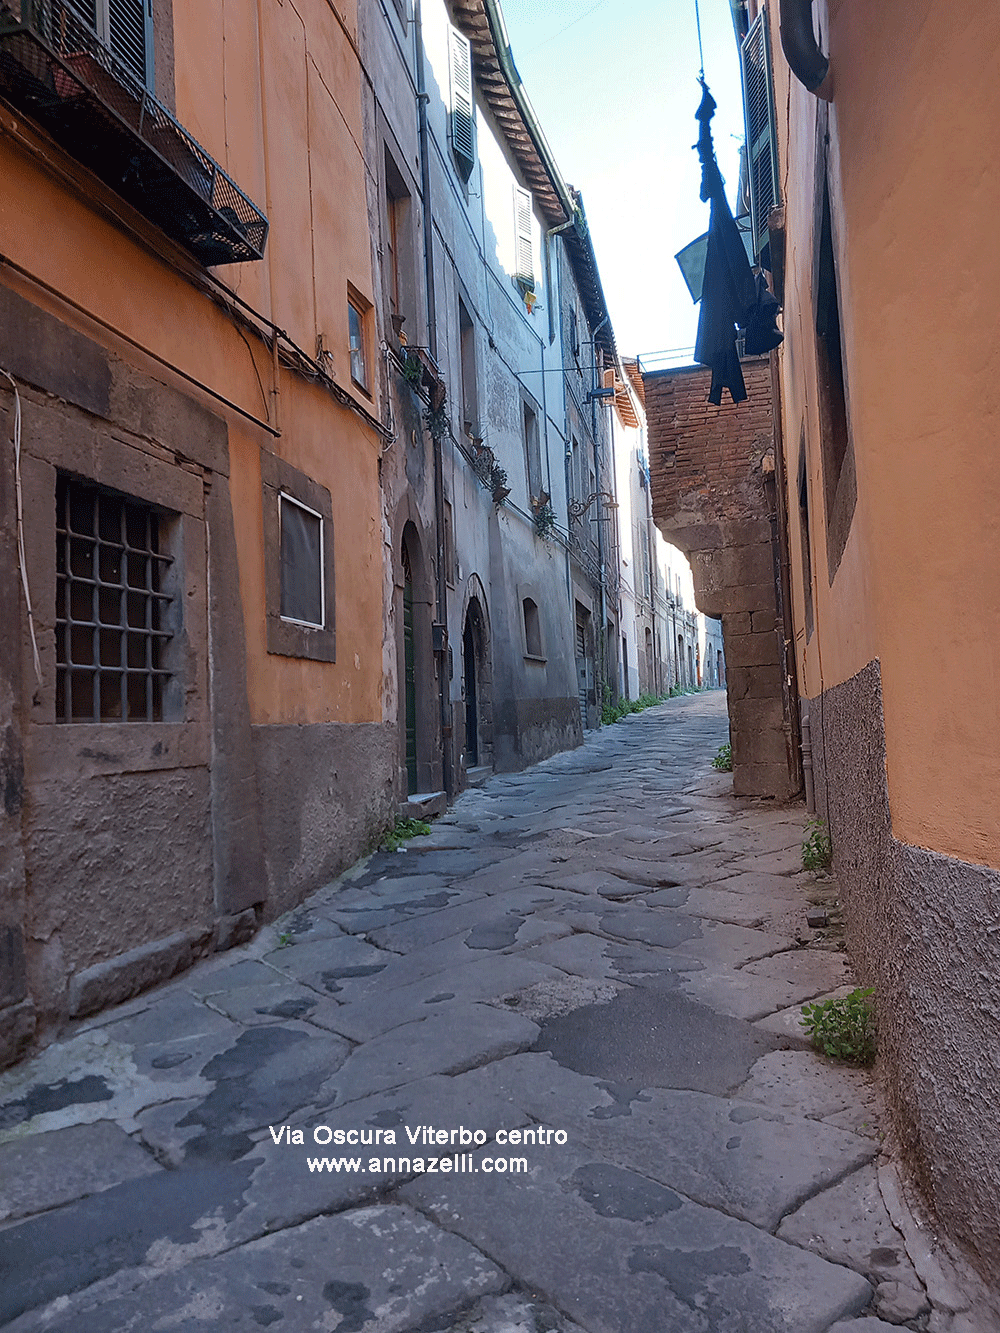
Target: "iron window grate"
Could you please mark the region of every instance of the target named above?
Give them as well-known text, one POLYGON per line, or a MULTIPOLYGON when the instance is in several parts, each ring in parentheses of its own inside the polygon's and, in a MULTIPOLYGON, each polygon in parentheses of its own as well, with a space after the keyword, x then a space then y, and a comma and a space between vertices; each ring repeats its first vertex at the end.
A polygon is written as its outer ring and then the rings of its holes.
POLYGON ((172 673, 163 665, 164 647, 173 635, 166 627, 172 594, 163 591, 164 573, 173 560, 160 551, 161 515, 153 507, 97 485, 61 474, 56 483, 56 717, 59 722, 132 721, 162 721, 165 685, 172 673))

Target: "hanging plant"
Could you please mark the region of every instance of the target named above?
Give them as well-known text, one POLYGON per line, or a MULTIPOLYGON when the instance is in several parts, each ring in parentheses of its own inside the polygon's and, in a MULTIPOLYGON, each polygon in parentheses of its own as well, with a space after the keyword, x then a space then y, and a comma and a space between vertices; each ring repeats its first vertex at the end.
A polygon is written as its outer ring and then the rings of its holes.
POLYGON ((546 501, 534 509, 534 525, 537 536, 546 541, 551 540, 556 526, 556 515, 550 502, 546 501))
POLYGON ((405 381, 413 388, 419 388, 422 382, 423 368, 419 358, 412 354, 408 354, 404 360, 401 372, 405 381))
POLYGON ((427 409, 424 414, 424 422, 434 441, 439 442, 448 434, 448 417, 443 405, 436 408, 432 406, 427 409))
POLYGON ((495 505, 501 505, 510 493, 506 471, 495 462, 490 470, 490 487, 495 505))

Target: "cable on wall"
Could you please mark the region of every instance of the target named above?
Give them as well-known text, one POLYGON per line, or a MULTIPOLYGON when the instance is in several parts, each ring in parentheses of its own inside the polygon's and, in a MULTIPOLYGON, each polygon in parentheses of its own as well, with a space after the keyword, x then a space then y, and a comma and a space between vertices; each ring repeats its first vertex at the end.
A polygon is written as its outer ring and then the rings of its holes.
POLYGON ((0 368, 0 373, 12 386, 14 397, 14 415, 13 434, 15 469, 16 513, 17 539, 21 579, 25 597, 35 674, 38 684, 43 683, 29 587, 24 542, 23 504, 20 461, 21 445, 21 401, 17 385, 13 377, 4 369, 0 368))

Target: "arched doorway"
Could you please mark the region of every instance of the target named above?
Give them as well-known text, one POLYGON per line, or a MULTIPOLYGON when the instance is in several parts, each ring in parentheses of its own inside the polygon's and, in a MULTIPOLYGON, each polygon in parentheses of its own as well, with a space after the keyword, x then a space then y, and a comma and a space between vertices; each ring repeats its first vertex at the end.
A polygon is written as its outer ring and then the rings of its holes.
POLYGON ((488 627, 482 604, 478 596, 472 595, 469 600, 463 625, 462 658, 465 727, 464 742, 464 760, 466 770, 492 765, 492 721, 491 680, 488 627))
POLYGON ((402 598, 403 616, 404 704, 405 722, 405 759, 408 795, 418 791, 417 740, 417 683, 415 633, 413 572, 410 546, 404 533, 401 550, 401 559, 403 574, 403 594, 402 598))

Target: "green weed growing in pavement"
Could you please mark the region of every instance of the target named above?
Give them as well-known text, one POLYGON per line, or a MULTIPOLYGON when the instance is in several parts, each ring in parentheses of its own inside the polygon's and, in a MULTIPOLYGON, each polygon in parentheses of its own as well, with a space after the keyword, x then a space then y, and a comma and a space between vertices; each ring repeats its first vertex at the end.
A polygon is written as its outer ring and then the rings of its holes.
POLYGON ((644 692, 635 700, 620 699, 617 703, 605 702, 602 707, 602 725, 610 725, 628 715, 639 712, 662 702, 669 696, 665 695, 658 696, 644 692))
POLYGON ((731 772, 733 767, 731 744, 728 742, 719 747, 717 754, 711 761, 713 768, 721 772, 731 772))
POLYGON ((400 849, 403 843, 414 837, 429 835, 431 831, 431 825, 423 820, 408 818, 399 818, 387 833, 382 843, 382 848, 387 851, 394 852, 400 849))
POLYGON ((802 844, 802 863, 805 870, 813 872, 828 869, 832 860, 832 841, 828 830, 823 820, 819 818, 813 818, 807 823, 802 844))
POLYGON ((871 1003, 872 988, 859 988, 844 996, 801 1006, 802 1014, 800 1021, 809 1034, 813 1046, 828 1057, 860 1066, 868 1066, 874 1062, 876 1050, 876 1022, 874 1009, 871 1003))

